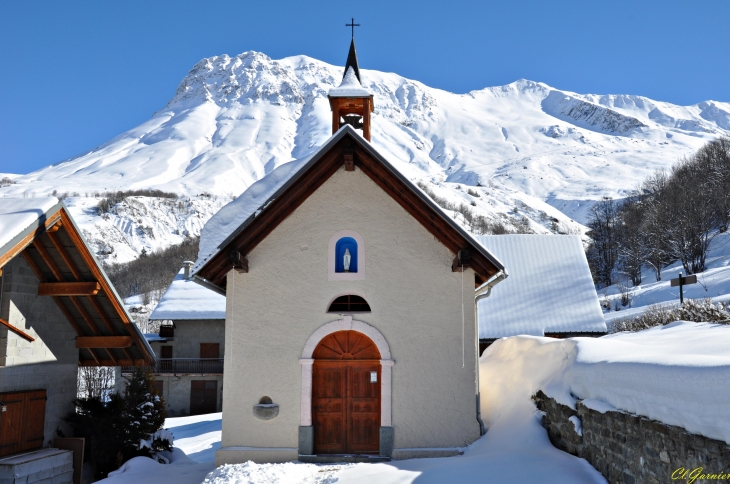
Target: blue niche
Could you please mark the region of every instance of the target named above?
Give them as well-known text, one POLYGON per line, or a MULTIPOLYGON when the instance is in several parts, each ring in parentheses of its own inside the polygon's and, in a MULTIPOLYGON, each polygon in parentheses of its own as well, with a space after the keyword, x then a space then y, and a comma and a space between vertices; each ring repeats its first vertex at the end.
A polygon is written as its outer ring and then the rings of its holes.
POLYGON ((346 272, 344 268, 344 257, 346 253, 349 249, 350 259, 349 273, 358 273, 358 249, 357 242, 352 237, 343 237, 338 240, 335 247, 335 273, 342 273, 346 272))

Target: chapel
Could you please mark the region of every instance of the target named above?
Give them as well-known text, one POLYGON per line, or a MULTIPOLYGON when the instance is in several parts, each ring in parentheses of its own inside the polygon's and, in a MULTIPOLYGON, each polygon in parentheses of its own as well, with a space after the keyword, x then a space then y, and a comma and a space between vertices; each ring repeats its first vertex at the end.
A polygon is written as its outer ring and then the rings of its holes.
POLYGON ((475 314, 475 294, 485 293, 508 274, 503 264, 375 149, 371 142, 374 96, 362 83, 353 39, 340 85, 329 91, 333 135, 309 157, 286 163, 262 178, 208 221, 202 234, 199 257, 192 270, 192 279, 226 296, 225 349, 221 447, 216 454, 216 464, 299 460, 307 462, 367 461, 458 455, 459 449, 479 438, 485 430, 479 414, 478 331, 475 314))

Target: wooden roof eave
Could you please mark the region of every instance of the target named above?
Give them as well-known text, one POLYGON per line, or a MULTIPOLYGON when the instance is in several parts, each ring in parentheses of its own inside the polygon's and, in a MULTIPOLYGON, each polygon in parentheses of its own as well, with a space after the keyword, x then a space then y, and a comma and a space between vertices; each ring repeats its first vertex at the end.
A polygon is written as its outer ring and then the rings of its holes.
POLYGON ((345 125, 313 155, 311 159, 262 205, 262 210, 257 216, 252 215, 219 245, 218 252, 196 272, 197 280, 223 288, 225 277, 231 267, 227 259, 228 248, 232 246, 244 254, 251 250, 281 221, 299 205, 289 203, 286 210, 279 210, 286 213, 282 216, 268 220, 268 215, 280 205, 277 201, 295 191, 292 187, 302 178, 310 174, 311 169, 321 172, 315 182, 300 190, 311 193, 315 190, 341 166, 337 161, 339 153, 332 153, 331 149, 348 135, 353 145, 345 148, 357 154, 356 164, 372 179, 412 215, 416 209, 421 213, 418 219, 427 229, 451 250, 456 253, 464 248, 473 250, 470 266, 484 281, 501 271, 507 274, 504 265, 445 213, 424 193, 384 158, 349 125, 345 125), (315 166, 326 156, 333 157, 331 166, 324 162, 325 167, 318 170, 315 166), (256 230, 260 232, 257 237, 247 237, 247 231, 254 225, 264 225, 256 230), (381 165, 364 163, 366 156, 374 159, 381 165))
MULTIPOLYGON (((148 342, 134 322, 124 306, 121 298, 108 278, 101 265, 87 245, 74 221, 67 213, 64 206, 62 213, 62 221, 67 228, 66 232, 69 237, 94 276, 101 286, 99 293, 105 295, 124 325, 125 328, 134 341, 141 354, 144 364, 152 364, 155 360, 154 352, 148 342)), ((100 318, 106 323, 104 313, 100 313, 100 318)), ((124 366, 140 366, 139 361, 137 364, 124 366)), ((92 303, 99 312, 99 307, 92 303)))
MULTIPOLYGON (((115 336, 130 336, 133 340, 141 358, 132 355, 124 348, 125 358, 115 358, 112 352, 113 348, 106 348, 108 358, 103 359, 98 351, 89 348, 88 352, 94 360, 80 360, 79 364, 83 366, 91 365, 114 366, 120 365, 131 366, 149 365, 155 361, 154 352, 127 312, 113 286, 81 235, 80 231, 73 220, 68 214, 64 202, 59 202, 44 213, 30 225, 13 238, 0 249, 0 269, 13 258, 22 255, 41 282, 46 281, 43 271, 28 253, 28 248, 34 247, 49 270, 59 282, 64 279, 57 267, 45 263, 50 257, 47 250, 39 241, 40 235, 47 234, 57 252, 75 278, 79 280, 79 272, 56 238, 56 232, 61 226, 100 287, 98 295, 105 296, 113 308, 115 314, 122 322, 127 334, 117 335, 108 317, 95 298, 97 294, 86 296, 91 299, 91 304, 109 331, 115 336)), ((66 317, 78 336, 82 337, 86 336, 79 323, 69 311, 61 299, 69 299, 77 309, 93 334, 98 332, 94 320, 83 307, 79 307, 78 296, 73 296, 66 298, 54 296, 54 300, 61 311, 66 317)))

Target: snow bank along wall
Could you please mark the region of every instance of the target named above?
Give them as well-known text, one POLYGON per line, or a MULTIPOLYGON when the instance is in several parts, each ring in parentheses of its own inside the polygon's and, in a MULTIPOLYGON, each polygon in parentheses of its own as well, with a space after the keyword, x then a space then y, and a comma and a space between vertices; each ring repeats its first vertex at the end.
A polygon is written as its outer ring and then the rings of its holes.
POLYGON ((725 442, 690 433, 680 427, 669 425, 640 416, 618 411, 601 412, 588 407, 579 399, 575 410, 561 404, 540 391, 533 397, 538 407, 543 413, 543 423, 554 446, 564 451, 585 459, 604 475, 611 484, 655 483, 676 480, 690 481, 693 473, 716 474, 730 474, 730 446, 725 442))

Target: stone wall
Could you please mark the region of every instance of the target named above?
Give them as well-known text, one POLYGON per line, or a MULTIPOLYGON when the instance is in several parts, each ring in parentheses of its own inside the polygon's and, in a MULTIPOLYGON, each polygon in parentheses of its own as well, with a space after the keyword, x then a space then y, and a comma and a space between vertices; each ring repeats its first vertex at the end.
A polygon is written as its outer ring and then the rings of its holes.
POLYGON ((557 402, 540 391, 533 397, 539 410, 544 412, 543 423, 554 446, 562 450, 587 460, 613 484, 663 483, 673 480, 690 480, 691 473, 718 474, 730 472, 730 446, 724 442, 689 433, 684 428, 668 425, 640 416, 618 411, 608 411, 604 413, 588 408, 580 399, 576 405, 576 411, 557 402))

